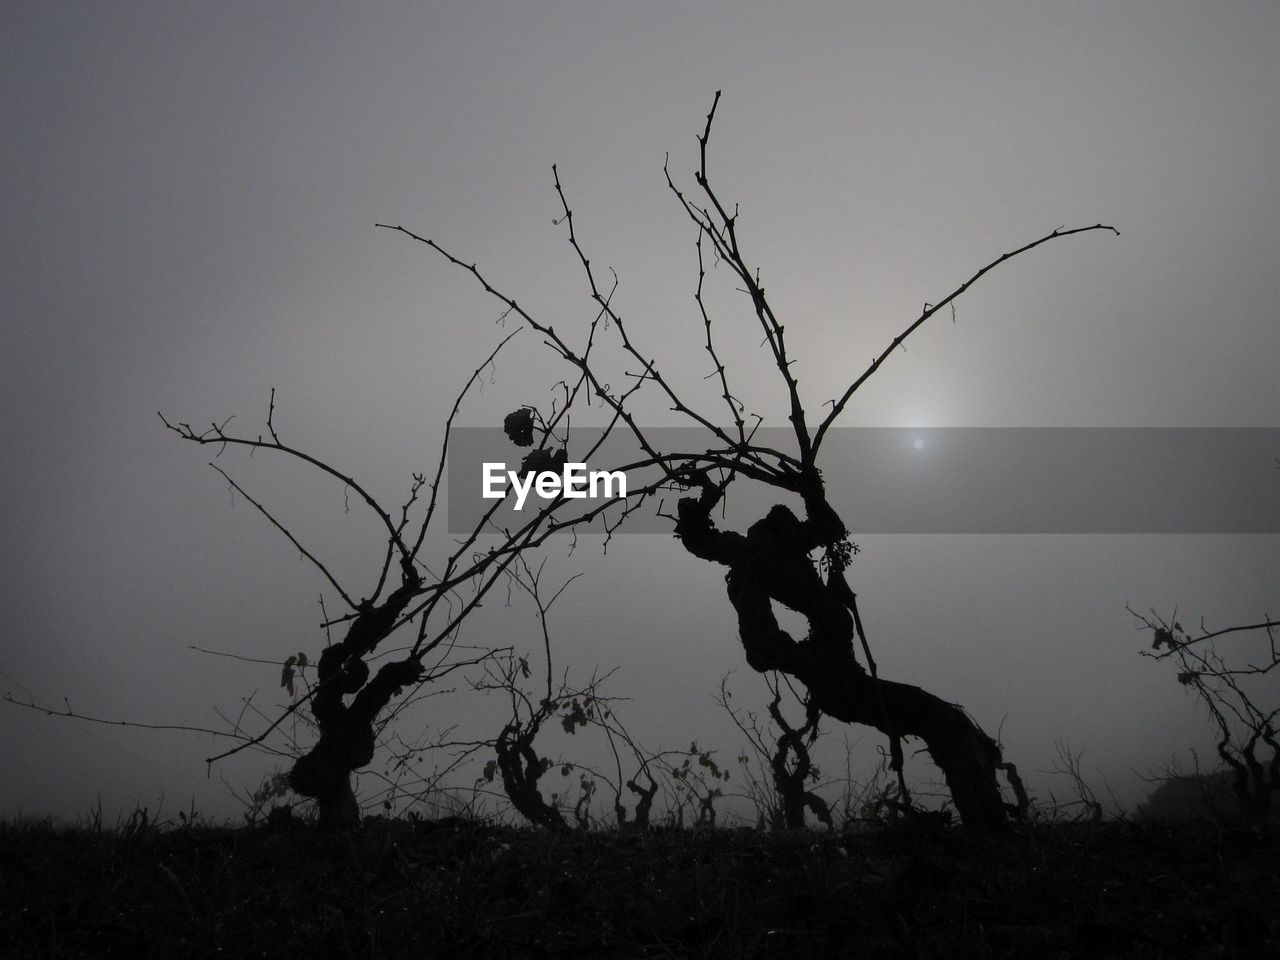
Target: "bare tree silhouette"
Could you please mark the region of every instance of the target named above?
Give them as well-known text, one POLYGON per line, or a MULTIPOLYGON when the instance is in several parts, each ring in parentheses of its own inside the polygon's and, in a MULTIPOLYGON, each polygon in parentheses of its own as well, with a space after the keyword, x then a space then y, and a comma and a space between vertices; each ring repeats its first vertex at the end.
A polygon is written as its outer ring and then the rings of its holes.
POLYGON ((803 400, 783 324, 741 242, 738 207, 725 202, 712 186, 707 155, 719 96, 717 92, 699 140, 700 162, 695 174, 698 199, 685 195, 664 164, 668 187, 696 229, 698 270, 695 296, 711 370, 729 419, 723 423, 690 405, 639 343, 612 303, 618 280, 605 284, 579 242, 572 209, 553 165, 554 185, 563 210, 562 218, 597 314, 582 347, 571 346, 569 335, 540 320, 489 281, 476 264, 401 226, 381 225, 423 243, 471 275, 515 317, 540 334, 548 346, 582 378, 631 434, 649 459, 686 492, 678 501, 674 529, 688 553, 726 568, 727 595, 737 614, 740 640, 748 663, 758 672, 779 671, 801 682, 817 710, 839 720, 874 727, 889 737, 893 766, 902 779, 902 738, 919 737, 945 777, 956 808, 966 825, 996 829, 1008 816, 995 775, 1003 760, 997 745, 962 708, 916 686, 880 678, 846 572, 855 549, 847 526, 829 501, 819 459, 825 438, 858 390, 916 330, 998 266, 1053 240, 1093 231, 1119 232, 1104 224, 1052 231, 987 263, 948 294, 925 307, 841 393, 821 419, 814 418, 803 400), (706 253, 728 269, 747 297, 754 327, 785 388, 794 447, 786 451, 755 444, 756 424, 749 426, 718 350, 704 289, 706 253), (712 444, 694 453, 662 450, 636 419, 634 397, 643 388, 656 392, 672 409, 711 434, 712 444), (800 513, 780 502, 744 532, 720 529, 714 515, 735 480, 750 481, 799 499, 800 513), (596 368, 597 334, 603 317, 624 359, 638 364, 623 389, 614 388, 596 368), (778 626, 776 603, 803 616, 809 627, 804 637, 793 636, 778 626))
MULTIPOLYGON (((581 516, 564 517, 564 499, 547 502, 513 528, 499 530, 489 521, 502 502, 497 500, 468 534, 455 540, 433 565, 424 558, 429 532, 439 522, 440 487, 456 416, 468 392, 516 332, 512 333, 470 374, 445 421, 443 441, 433 474, 414 473, 406 498, 395 511, 387 509, 353 476, 282 440, 275 424, 275 391, 271 393, 264 435, 239 435, 228 431, 228 420, 201 430, 161 417, 166 427, 190 443, 274 454, 297 460, 336 480, 363 502, 385 534, 386 548, 371 591, 359 599, 289 529, 217 464, 210 464, 314 565, 347 607, 347 612, 323 623, 324 629, 344 628, 343 636, 325 647, 315 663, 315 682, 307 682, 288 708, 254 737, 239 737, 235 746, 208 759, 210 763, 260 744, 290 715, 308 706, 319 734, 314 744, 293 762, 288 781, 295 793, 316 800, 321 824, 346 827, 359 821, 359 810, 350 775, 371 761, 378 738, 418 690, 459 670, 496 660, 505 649, 482 646, 479 650, 458 645, 459 630, 517 559, 540 547, 551 534, 591 520, 616 504, 607 502, 581 516), (387 640, 398 633, 405 637, 400 647, 388 650, 387 640), (387 658, 375 671, 369 665, 374 656, 387 658), (481 540, 495 534, 498 542, 481 540)), ((526 459, 526 469, 536 469, 537 458, 564 460, 564 449, 556 428, 582 395, 582 380, 575 386, 564 386, 563 403, 549 419, 529 417, 527 436, 519 436, 520 444, 536 448, 526 459)), ((294 666, 305 667, 307 661, 293 656, 285 663, 283 682, 293 694, 294 666)), ((518 738, 510 743, 512 757, 522 754, 518 738)), ((635 502, 643 502, 648 490, 636 491, 635 502)))
POLYGON ((1280 667, 1280 647, 1276 646, 1280 622, 1267 618, 1257 623, 1210 630, 1201 622, 1197 632, 1186 631, 1175 615, 1166 620, 1154 612, 1142 615, 1129 608, 1143 628, 1153 631, 1152 647, 1141 654, 1156 660, 1174 659, 1178 665, 1177 682, 1192 690, 1209 715, 1217 737, 1216 753, 1230 774, 1230 784, 1242 812, 1251 818, 1266 819, 1271 808, 1272 794, 1280 790, 1280 741, 1277 730, 1280 705, 1274 705, 1274 686, 1268 688, 1262 680, 1280 667), (1232 657, 1219 652, 1215 641, 1230 634, 1237 641, 1256 640, 1254 656, 1238 651, 1232 657))

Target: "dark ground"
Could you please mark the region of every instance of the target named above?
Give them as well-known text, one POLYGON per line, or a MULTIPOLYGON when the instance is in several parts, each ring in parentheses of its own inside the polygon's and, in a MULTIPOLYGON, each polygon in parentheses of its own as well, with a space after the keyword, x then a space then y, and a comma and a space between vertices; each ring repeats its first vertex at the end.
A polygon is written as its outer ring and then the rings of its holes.
POLYGON ((1250 827, 1132 823, 1022 826, 1005 838, 981 840, 958 831, 890 829, 848 836, 812 832, 777 834, 740 830, 567 834, 461 822, 373 821, 351 834, 326 834, 300 824, 237 829, 200 826, 163 830, 136 824, 115 831, 0 823, 0 956, 7 957, 744 957, 1280 957, 1280 836, 1250 827))

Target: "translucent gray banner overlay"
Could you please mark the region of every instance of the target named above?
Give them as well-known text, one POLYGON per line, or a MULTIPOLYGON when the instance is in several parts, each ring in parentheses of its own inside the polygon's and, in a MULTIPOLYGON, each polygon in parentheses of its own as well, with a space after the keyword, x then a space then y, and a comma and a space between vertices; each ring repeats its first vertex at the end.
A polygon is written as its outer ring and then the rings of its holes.
MULTIPOLYGON (((848 428, 829 432, 819 458, 830 499, 854 534, 897 533, 1280 533, 1280 428, 848 428)), ((528 451, 514 446, 500 428, 456 428, 451 438, 447 478, 449 532, 470 533, 496 501, 483 499, 483 463, 499 463, 515 471, 528 451)), ((645 459, 633 437, 620 429, 589 459, 585 454, 599 439, 599 430, 575 428, 568 439, 568 460, 598 472, 645 459)), ((730 489, 728 525, 740 528, 786 498, 758 483, 738 479, 730 489)), ((672 513, 681 491, 668 491, 633 512, 616 533, 672 533, 672 520, 656 512, 672 513)), ((653 447, 664 453, 693 453, 717 446, 704 431, 694 428, 656 428, 645 432, 653 447)), ((509 494, 491 518, 497 529, 518 529, 548 503, 531 490, 521 512, 514 511, 514 494, 509 494)), ((788 428, 759 429, 753 443, 793 454, 795 440, 788 428)), ((588 499, 564 503, 555 515, 567 518, 602 502, 588 499)), ((636 491, 655 474, 636 471, 628 473, 628 491, 636 491)), ((581 531, 602 530, 597 522, 581 531)))

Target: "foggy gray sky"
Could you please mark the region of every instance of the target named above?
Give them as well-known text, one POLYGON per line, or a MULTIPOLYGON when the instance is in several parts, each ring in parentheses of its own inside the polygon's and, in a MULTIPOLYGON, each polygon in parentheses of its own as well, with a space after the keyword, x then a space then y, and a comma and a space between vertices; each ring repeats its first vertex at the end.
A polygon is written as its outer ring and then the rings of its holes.
MULTIPOLYGON (((502 333, 495 308, 466 276, 374 222, 402 223, 477 261, 524 305, 565 330, 590 320, 591 309, 557 215, 550 165, 557 162, 589 255, 621 275, 617 306, 669 375, 705 393, 691 226, 663 184, 662 159, 691 187, 696 140, 715 89, 723 89, 710 160, 721 194, 741 203, 741 237, 786 325, 802 389, 813 411, 838 392, 916 314, 989 260, 1061 225, 1115 224, 1122 232, 1061 239, 996 271, 894 357, 844 414, 847 426, 1277 426, 1280 246, 1280 9, 1272 2, 1169 2, 900 3, 12 4, 3 11, 2 374, 5 636, 0 655, 3 690, 106 717, 211 725, 256 690, 264 707, 280 701, 277 671, 191 652, 189 644, 268 659, 319 648, 319 576, 205 465, 209 454, 163 431, 155 410, 196 424, 233 415, 244 432, 260 431, 271 386, 277 389, 276 423, 286 439, 350 470, 391 503, 434 457, 452 396, 502 333)), ((964 704, 1024 768, 1047 767, 1055 736, 1084 751, 1085 772, 1131 791, 1133 774, 1210 741, 1191 694, 1146 660, 1126 602, 1224 625, 1276 613, 1276 536, 858 536, 858 517, 845 516, 863 550, 852 571, 882 672, 964 704)), ((653 746, 698 742, 735 756, 740 743, 709 700, 725 670, 744 693, 762 686, 743 663, 720 570, 689 557, 667 536, 619 538, 603 564, 587 545, 560 567, 587 572, 555 610, 567 664, 621 668, 613 682, 636 734, 653 746)), ((136 801, 234 814, 220 775, 243 787, 273 765, 260 757, 223 764, 206 780, 207 737, 96 728, 0 705, 1 812, 84 814, 100 795, 108 815, 136 801)), ((343 511, 342 491, 284 463, 225 455, 220 464, 297 526, 308 545, 361 585, 380 544, 367 516, 343 511)), ((510 346, 462 419, 483 426, 518 404, 543 402, 561 370, 527 333, 510 346)), ((729 283, 720 280, 725 352, 755 410, 781 426, 784 398, 749 327, 729 283)), ((528 611, 490 604, 469 628, 473 640, 531 622, 528 611)))

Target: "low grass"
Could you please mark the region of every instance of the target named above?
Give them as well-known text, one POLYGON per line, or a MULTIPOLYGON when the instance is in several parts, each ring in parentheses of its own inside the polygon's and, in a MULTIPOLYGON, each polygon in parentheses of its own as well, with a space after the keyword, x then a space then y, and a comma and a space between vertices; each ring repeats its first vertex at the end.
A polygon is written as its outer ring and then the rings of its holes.
POLYGON ((295 821, 250 828, 194 826, 160 829, 136 821, 116 830, 58 827, 45 823, 0 823, 0 957, 502 957, 1224 957, 1280 957, 1280 840, 1274 832, 1241 826, 1146 823, 1048 824, 1020 827, 1000 839, 981 839, 957 830, 892 828, 845 835, 806 831, 774 834, 745 830, 555 833, 478 822, 375 820, 350 833, 326 833, 295 821))

